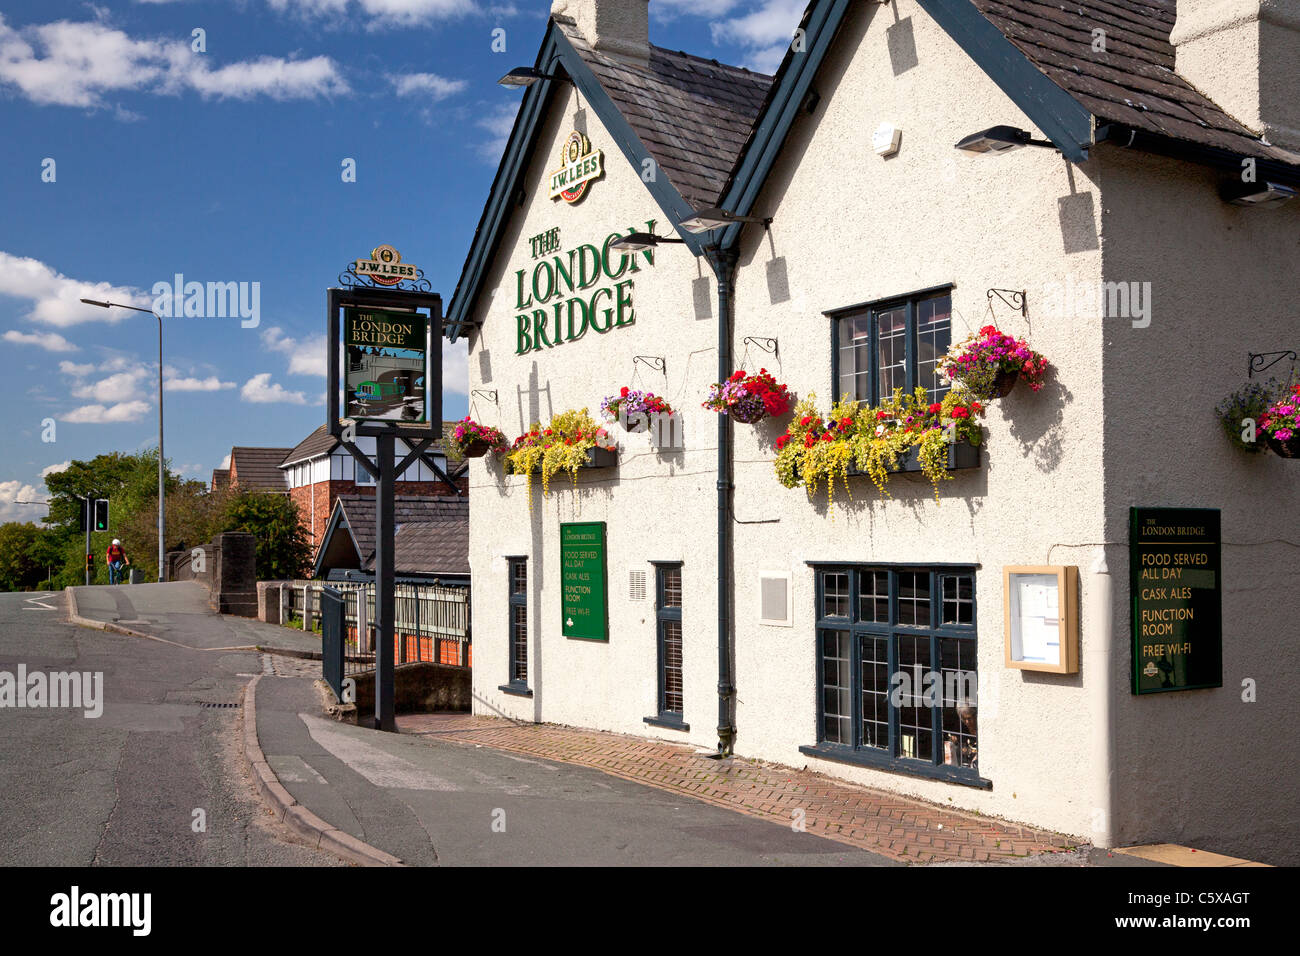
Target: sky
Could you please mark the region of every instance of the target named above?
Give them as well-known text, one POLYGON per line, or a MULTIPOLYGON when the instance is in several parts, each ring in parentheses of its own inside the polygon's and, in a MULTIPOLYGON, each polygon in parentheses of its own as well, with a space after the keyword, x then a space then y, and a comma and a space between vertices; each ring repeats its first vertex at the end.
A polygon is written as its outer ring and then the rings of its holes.
MULTIPOLYGON (((40 519, 45 498, 44 475, 99 454, 157 447, 157 321, 147 313, 82 305, 82 297, 155 308, 158 292, 183 284, 237 283, 243 309, 235 314, 167 315, 163 319, 165 454, 182 477, 208 481, 234 445, 292 447, 325 420, 325 291, 350 262, 387 243, 423 272, 449 302, 522 95, 495 82, 511 68, 534 63, 551 0, 153 0, 5 0, 0 15, 0 343, 7 375, 6 427, 0 457, 0 521, 40 519)), ((651 42, 773 73, 804 7, 804 0, 651 0, 651 42)), ((444 350, 444 418, 462 417, 467 411, 467 362, 463 341, 444 350)))

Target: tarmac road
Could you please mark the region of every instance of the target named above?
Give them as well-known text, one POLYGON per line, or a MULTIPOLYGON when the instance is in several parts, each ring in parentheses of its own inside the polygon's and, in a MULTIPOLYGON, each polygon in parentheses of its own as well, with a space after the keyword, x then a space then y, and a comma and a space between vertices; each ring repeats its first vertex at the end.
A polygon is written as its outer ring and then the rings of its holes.
MULTIPOLYGON (((239 708, 203 706, 238 702, 249 675, 262 671, 262 656, 252 652, 204 652, 66 624, 64 594, 0 593, 0 673, 70 671, 102 673, 103 711, 99 718, 86 717, 84 709, 0 707, 0 865, 341 865, 337 857, 292 843, 288 831, 271 819, 252 789, 238 751, 239 708), (196 810, 202 810, 203 831, 196 832, 196 810)), ((224 646, 251 643, 234 632, 224 646)))

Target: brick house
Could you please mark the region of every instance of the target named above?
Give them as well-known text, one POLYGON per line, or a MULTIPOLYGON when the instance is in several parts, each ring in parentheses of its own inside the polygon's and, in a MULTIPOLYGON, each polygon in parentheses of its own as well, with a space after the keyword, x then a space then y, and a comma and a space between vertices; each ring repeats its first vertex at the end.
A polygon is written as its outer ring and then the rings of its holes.
MULTIPOLYGON (((309 538, 314 555, 325 536, 326 528, 338 497, 346 495, 374 496, 375 482, 363 469, 357 469, 350 453, 321 425, 292 449, 284 449, 278 466, 291 498, 299 507, 301 520, 309 538)), ((396 494, 409 497, 454 496, 458 493, 422 461, 417 461, 399 477, 396 494)), ((439 445, 434 445, 429 454, 454 483, 461 494, 469 492, 464 462, 453 462, 449 468, 447 457, 439 445)), ((367 454, 374 454, 374 438, 358 437, 357 444, 367 454)), ((410 447, 398 439, 396 450, 398 461, 408 453, 410 447)))
MULTIPOLYGON (((263 491, 284 493, 288 490, 284 476, 280 469, 280 463, 292 449, 286 448, 270 448, 235 446, 231 450, 226 486, 235 491, 263 491)), ((217 480, 217 473, 214 472, 214 486, 217 480)))

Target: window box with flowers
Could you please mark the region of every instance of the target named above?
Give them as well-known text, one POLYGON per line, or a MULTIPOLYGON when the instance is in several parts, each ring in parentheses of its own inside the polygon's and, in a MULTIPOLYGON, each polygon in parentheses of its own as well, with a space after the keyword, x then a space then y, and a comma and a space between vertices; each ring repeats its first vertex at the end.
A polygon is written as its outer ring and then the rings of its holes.
POLYGON ((976 399, 985 401, 1007 396, 1022 377, 1035 393, 1041 389, 1048 362, 1041 354, 1032 350, 1025 341, 1003 333, 990 324, 960 343, 954 344, 939 362, 937 372, 948 380, 954 388, 963 389, 976 399))
POLYGON ((448 445, 448 450, 451 456, 458 459, 479 458, 484 456, 490 451, 499 453, 506 451, 509 446, 503 433, 494 427, 481 425, 467 417, 455 424, 448 445))
POLYGON ((730 417, 745 424, 755 424, 768 417, 777 417, 789 410, 792 400, 785 384, 778 384, 773 376, 764 368, 758 374, 751 374, 739 369, 725 381, 710 386, 709 395, 702 407, 730 417))
POLYGON ((1259 432, 1270 449, 1276 454, 1282 457, 1292 459, 1300 458, 1300 383, 1292 386, 1283 396, 1271 404, 1260 417, 1258 424, 1259 432))
POLYGON ((788 488, 804 484, 811 498, 824 481, 832 508, 836 479, 852 497, 846 478, 866 474, 882 495, 888 497, 889 474, 920 471, 932 482, 937 502, 939 482, 952 479, 952 470, 979 467, 982 430, 977 420, 985 407, 968 392, 959 389, 949 392, 940 402, 931 402, 924 386, 909 394, 897 389, 892 398, 875 407, 845 399, 833 406, 826 419, 817 411, 814 395, 798 403, 791 426, 777 440, 776 470, 779 481, 788 488))
POLYGON ((617 464, 617 446, 611 439, 607 431, 596 423, 587 409, 571 410, 555 415, 547 426, 535 422, 528 432, 516 438, 504 460, 506 473, 527 475, 530 507, 532 502, 532 475, 540 472, 544 496, 548 493, 551 479, 561 470, 568 472, 574 485, 578 469, 611 467, 617 464))
POLYGON ((605 397, 600 410, 608 423, 620 423, 630 434, 647 431, 653 416, 671 416, 676 413, 667 401, 651 392, 644 392, 624 386, 620 390, 619 394, 605 397))

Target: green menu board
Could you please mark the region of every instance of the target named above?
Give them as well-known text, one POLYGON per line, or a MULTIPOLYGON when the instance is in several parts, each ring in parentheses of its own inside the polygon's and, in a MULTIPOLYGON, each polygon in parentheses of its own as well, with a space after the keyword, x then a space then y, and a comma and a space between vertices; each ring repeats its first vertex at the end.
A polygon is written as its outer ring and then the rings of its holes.
POLYGON ((598 641, 608 641, 606 580, 607 576, 605 530, 605 522, 561 523, 562 633, 564 637, 598 641))
POLYGON ((1132 693, 1141 694, 1222 686, 1221 514, 1218 509, 1130 508, 1130 562, 1132 613, 1132 693))

